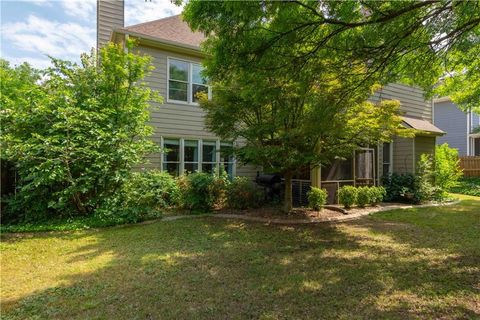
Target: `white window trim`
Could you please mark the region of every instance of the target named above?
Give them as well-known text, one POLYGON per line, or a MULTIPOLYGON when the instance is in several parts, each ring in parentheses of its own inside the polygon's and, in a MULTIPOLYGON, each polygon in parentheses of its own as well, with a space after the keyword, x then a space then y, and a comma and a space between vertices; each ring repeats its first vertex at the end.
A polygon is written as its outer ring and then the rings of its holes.
POLYGON ((385 159, 383 153, 383 143, 382 146, 382 165, 381 169, 382 175, 383 177, 383 167, 386 163, 387 164, 389 165, 389 169, 388 171, 389 173, 393 173, 393 141, 387 143, 389 143, 389 157, 388 162, 385 162, 385 159))
MULTIPOLYGON (((160 171, 164 172, 163 165, 165 163, 174 163, 172 162, 165 162, 164 159, 165 152, 162 151, 165 149, 164 144, 165 140, 179 140, 179 175, 185 175, 185 165, 184 152, 185 140, 192 141, 197 141, 198 145, 198 172, 202 172, 202 167, 203 163, 212 164, 216 167, 214 173, 219 174, 220 165, 224 164, 220 162, 220 158, 221 141, 218 139, 201 139, 188 137, 184 137, 180 138, 171 136, 160 136, 161 149, 162 149, 160 161, 160 171), (215 162, 203 162, 203 147, 204 141, 216 142, 215 143, 216 148, 215 153, 215 162)), ((232 178, 236 176, 237 166, 237 161, 234 156, 231 163, 232 165, 232 178)), ((232 145, 233 146, 237 145, 234 142, 232 145)))
MULTIPOLYGON (((200 62, 188 60, 180 58, 167 56, 167 76, 166 83, 167 81, 166 99, 167 103, 176 104, 199 106, 199 103, 192 101, 192 96, 191 96, 193 84, 201 85, 203 84, 193 83, 193 72, 192 72, 194 64, 201 65, 200 62), (184 83, 187 83, 187 101, 175 100, 169 98, 170 66, 170 60, 175 60, 182 61, 188 63, 188 81, 176 80, 171 81, 176 81, 184 83)), ((211 93, 211 86, 207 84, 207 91, 208 99, 211 99, 212 94, 211 93)))

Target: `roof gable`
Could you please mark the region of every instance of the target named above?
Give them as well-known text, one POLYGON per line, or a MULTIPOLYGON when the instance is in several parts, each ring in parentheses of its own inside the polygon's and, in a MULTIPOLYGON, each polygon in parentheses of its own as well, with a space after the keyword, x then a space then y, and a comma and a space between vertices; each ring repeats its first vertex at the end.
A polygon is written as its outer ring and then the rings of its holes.
POLYGON ((200 32, 193 32, 185 21, 182 20, 181 15, 177 15, 169 17, 126 27, 125 30, 148 36, 181 44, 190 46, 199 47, 202 41, 205 40, 205 36, 200 32))

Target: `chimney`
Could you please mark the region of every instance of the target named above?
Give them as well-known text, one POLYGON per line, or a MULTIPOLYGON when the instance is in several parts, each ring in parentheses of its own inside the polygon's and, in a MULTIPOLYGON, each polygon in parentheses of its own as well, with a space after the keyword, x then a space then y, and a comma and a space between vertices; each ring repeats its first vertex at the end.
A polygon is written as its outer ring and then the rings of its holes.
POLYGON ((111 40, 112 31, 116 28, 124 28, 124 0, 97 0, 97 49, 101 48, 101 47, 111 40))

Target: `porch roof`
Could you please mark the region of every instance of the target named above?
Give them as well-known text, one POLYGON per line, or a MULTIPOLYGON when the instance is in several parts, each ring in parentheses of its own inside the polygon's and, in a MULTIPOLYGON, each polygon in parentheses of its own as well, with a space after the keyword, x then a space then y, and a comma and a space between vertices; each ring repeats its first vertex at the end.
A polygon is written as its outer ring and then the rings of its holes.
POLYGON ((446 133, 434 125, 430 122, 425 120, 404 116, 402 116, 403 120, 403 125, 407 127, 408 128, 412 128, 429 134, 438 135, 443 135, 446 133))

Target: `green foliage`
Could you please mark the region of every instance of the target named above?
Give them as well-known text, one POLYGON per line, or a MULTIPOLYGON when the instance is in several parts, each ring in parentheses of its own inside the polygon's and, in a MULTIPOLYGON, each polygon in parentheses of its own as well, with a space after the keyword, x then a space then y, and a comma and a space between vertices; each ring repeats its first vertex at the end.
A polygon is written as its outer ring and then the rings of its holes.
POLYGON ((435 185, 435 178, 434 165, 433 160, 431 155, 426 154, 422 154, 416 166, 417 170, 416 183, 416 193, 415 195, 419 202, 424 202, 429 201, 435 199, 437 194, 438 194, 439 190, 435 185))
POLYGON ((362 187, 358 187, 357 189, 357 193, 356 202, 359 207, 363 208, 368 204, 372 203, 373 201, 372 197, 372 193, 369 186, 364 186, 362 187))
POLYGON ((2 158, 15 163, 20 179, 15 203, 7 208, 16 211, 11 214, 21 219, 30 220, 63 215, 90 214, 103 205, 107 200, 120 191, 134 165, 143 161, 145 156, 158 148, 149 138, 154 130, 145 123, 149 118, 149 101, 160 101, 158 95, 150 90, 141 80, 152 69, 149 57, 133 54, 133 45, 129 43, 129 52, 117 45, 109 44, 100 51, 98 59, 94 53, 81 55, 81 65, 52 58, 53 67, 43 71, 43 81, 39 77, 39 73, 25 65, 11 68, 5 61, 1 63, 2 102, 1 106, 2 128, 2 158))
POLYGON ((480 196, 480 177, 464 177, 459 180, 457 186, 453 187, 450 191, 454 193, 475 196, 480 196))
POLYGON ((232 182, 228 185, 227 189, 226 198, 226 203, 227 207, 235 209, 240 209, 242 210, 250 208, 254 208, 259 207, 262 203, 264 197, 262 192, 258 189, 255 183, 250 180, 246 177, 235 177, 232 182))
POLYGON ((126 182, 122 190, 125 198, 124 201, 124 206, 130 208, 143 208, 147 210, 157 211, 171 207, 179 203, 180 192, 176 180, 168 173, 155 170, 147 170, 149 171, 135 172, 132 175, 126 182))
POLYGON ((392 202, 415 202, 418 200, 415 198, 416 190, 416 180, 415 175, 409 173, 405 174, 401 174, 393 173, 394 174, 389 174, 382 177, 382 183, 386 191, 385 201, 392 202))
POLYGON ((328 194, 326 189, 316 188, 317 187, 312 187, 310 191, 309 191, 307 195, 308 197, 308 203, 310 208, 317 211, 321 210, 326 203, 328 194))
POLYGON ((444 197, 450 192, 452 188, 458 185, 458 180, 462 177, 463 173, 459 165, 460 161, 458 155, 458 149, 450 148, 446 142, 444 144, 436 146, 435 155, 435 169, 434 173, 435 177, 435 182, 436 186, 440 189, 444 197))
POLYGON ((330 51, 322 50, 316 63, 305 65, 300 69, 298 63, 289 59, 309 49, 304 42, 293 44, 283 38, 277 46, 262 50, 264 46, 277 41, 278 36, 291 26, 288 16, 296 17, 305 10, 296 6, 287 6, 282 3, 267 3, 253 2, 246 6, 236 3, 215 2, 207 3, 192 1, 186 5, 184 16, 193 28, 212 35, 203 46, 207 56, 205 62, 207 75, 216 90, 212 100, 208 100, 205 94, 200 100, 200 105, 206 112, 206 126, 223 139, 230 140, 240 139, 246 142, 236 147, 235 153, 240 162, 262 166, 266 171, 277 172, 284 176, 286 188, 285 197, 285 211, 291 210, 291 176, 300 168, 322 165, 337 156, 346 156, 359 147, 391 139, 392 134, 400 133, 399 128, 402 121, 398 114, 399 103, 391 101, 374 104, 366 101, 377 87, 379 78, 364 78, 362 72, 367 66, 367 60, 356 60, 353 66, 349 60, 348 78, 337 65, 345 62, 344 55, 332 55, 330 51), (245 53, 254 47, 260 51, 245 53), (284 13, 277 17, 277 9, 284 13))
POLYGON ((343 205, 344 207, 348 209, 352 207, 357 201, 357 198, 358 190, 356 187, 352 186, 342 186, 338 191, 338 195, 339 203, 343 205))
POLYGON ((370 204, 372 205, 376 205, 384 201, 384 199, 386 196, 386 189, 382 186, 373 186, 369 188, 370 192, 370 204))
POLYGON ((178 181, 181 195, 181 199, 180 202, 182 207, 194 212, 207 212, 212 210, 215 204, 223 202, 222 196, 223 197, 225 193, 224 185, 225 187, 224 179, 207 173, 193 173, 191 174, 180 177, 178 181))

